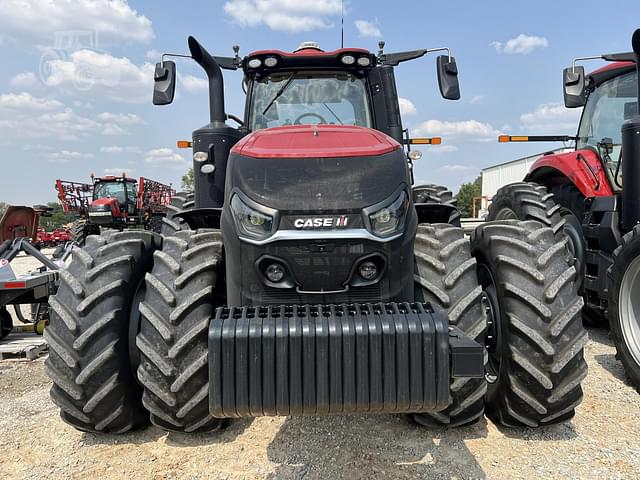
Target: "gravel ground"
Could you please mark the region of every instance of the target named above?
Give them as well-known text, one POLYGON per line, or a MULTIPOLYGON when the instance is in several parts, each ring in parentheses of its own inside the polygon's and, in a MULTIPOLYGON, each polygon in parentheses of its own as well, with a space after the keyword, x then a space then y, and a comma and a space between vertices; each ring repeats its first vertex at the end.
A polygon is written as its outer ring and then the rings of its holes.
POLYGON ((169 434, 154 427, 120 436, 101 436, 79 432, 62 422, 48 395, 50 383, 43 371, 43 359, 32 361, 0 361, 0 470, 2 479, 133 478, 150 479, 249 478, 306 478, 310 479, 365 478, 527 478, 608 479, 640 477, 640 396, 625 383, 622 367, 615 359, 613 346, 605 330, 592 329, 586 351, 590 372, 584 384, 585 399, 571 423, 542 429, 504 429, 484 420, 473 426, 450 431, 430 431, 414 425, 404 416, 395 415, 286 418, 262 418, 234 422, 224 432, 205 435, 169 434))

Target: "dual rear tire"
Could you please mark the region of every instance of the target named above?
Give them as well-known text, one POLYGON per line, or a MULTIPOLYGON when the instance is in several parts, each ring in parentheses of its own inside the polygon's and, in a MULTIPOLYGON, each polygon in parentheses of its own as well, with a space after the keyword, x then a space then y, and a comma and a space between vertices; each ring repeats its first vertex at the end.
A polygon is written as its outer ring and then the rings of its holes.
POLYGON ((581 383, 587 372, 583 349, 588 337, 581 324, 582 298, 577 294, 576 269, 571 265, 566 236, 559 241, 552 229, 534 221, 507 220, 487 223, 478 228, 469 243, 461 229, 445 224, 419 225, 416 240, 416 279, 417 299, 428 301, 445 310, 451 326, 456 326, 487 349, 486 379, 454 379, 450 385, 451 405, 441 412, 413 414, 414 421, 429 427, 452 427, 465 425, 480 419, 484 410, 495 423, 511 427, 534 427, 562 422, 571 418, 582 398, 581 383))

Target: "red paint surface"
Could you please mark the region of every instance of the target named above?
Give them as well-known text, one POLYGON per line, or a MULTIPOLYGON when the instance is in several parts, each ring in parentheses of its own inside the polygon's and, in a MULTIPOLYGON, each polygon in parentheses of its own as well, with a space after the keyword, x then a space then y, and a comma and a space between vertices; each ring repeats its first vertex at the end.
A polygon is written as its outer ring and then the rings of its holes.
POLYGON ((317 125, 300 125, 276 127, 257 131, 245 137, 233 147, 232 152, 255 158, 324 158, 370 156, 382 155, 400 148, 400 144, 390 137, 376 130, 355 126, 317 125))
POLYGON ((314 48, 306 48, 293 52, 287 52, 280 50, 262 50, 251 52, 247 57, 249 58, 260 55, 275 55, 283 57, 310 56, 335 57, 344 53, 370 54, 369 50, 357 48, 344 48, 328 52, 321 51, 314 48))
POLYGON ((623 68, 628 67, 635 64, 632 62, 612 62, 614 63, 609 63, 590 73, 589 75, 597 75, 597 74, 616 69, 620 69, 623 68))
POLYGON ((578 151, 556 154, 551 154, 543 156, 532 165, 529 173, 527 179, 535 178, 537 174, 541 173, 541 169, 549 170, 550 169, 555 170, 571 180, 571 181, 580 191, 587 198, 602 196, 610 196, 614 194, 603 166, 597 154, 591 150, 578 150, 578 151), (597 183, 596 177, 600 184, 598 189, 595 188, 597 183), (584 162, 588 162, 591 167, 590 170, 584 162), (581 155, 585 161, 579 159, 577 155, 581 155))

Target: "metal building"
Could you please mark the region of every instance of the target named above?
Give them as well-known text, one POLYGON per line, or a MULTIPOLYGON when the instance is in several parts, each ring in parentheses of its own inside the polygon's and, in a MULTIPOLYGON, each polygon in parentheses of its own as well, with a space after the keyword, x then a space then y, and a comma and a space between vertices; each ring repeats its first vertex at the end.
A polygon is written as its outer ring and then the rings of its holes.
MULTIPOLYGON (((485 168, 481 171, 482 175, 482 198, 478 216, 482 218, 485 214, 492 199, 495 195, 500 187, 512 183, 522 181, 528 172, 532 164, 543 155, 550 152, 546 152, 532 155, 485 168)), ((555 153, 560 153, 574 150, 571 148, 561 148, 551 151, 555 153)))

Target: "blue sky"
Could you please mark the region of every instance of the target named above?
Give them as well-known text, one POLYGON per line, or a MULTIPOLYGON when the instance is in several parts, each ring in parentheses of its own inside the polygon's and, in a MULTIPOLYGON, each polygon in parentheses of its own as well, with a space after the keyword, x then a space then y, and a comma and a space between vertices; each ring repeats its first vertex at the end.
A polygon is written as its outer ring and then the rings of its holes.
MULTIPOLYGON (((191 132, 208 121, 206 82, 202 73, 192 61, 178 61, 180 79, 175 104, 165 107, 151 106, 152 68, 161 51, 187 52, 186 37, 194 34, 213 54, 232 55, 232 44, 240 44, 242 54, 262 48, 294 49, 302 40, 317 40, 326 51, 340 47, 340 0, 244 0, 161 2, 146 0, 4 0, 0 4, 0 48, 4 65, 0 72, 0 200, 16 204, 33 204, 55 200, 54 179, 87 181, 90 175, 124 171, 177 184, 189 164, 190 152, 174 148, 176 139, 190 139, 191 132)), ((435 73, 435 56, 400 65, 396 72, 404 122, 414 134, 443 136, 443 145, 426 148, 416 167, 416 178, 454 188, 474 178, 483 167, 554 147, 554 144, 497 145, 498 133, 574 134, 579 112, 562 107, 561 70, 576 56, 630 50, 631 32, 640 25, 640 1, 508 1, 392 2, 384 1, 345 0, 345 45, 376 49, 379 36, 385 40, 387 52, 448 45, 458 61, 462 99, 455 102, 440 99, 435 73)), ((242 115, 243 98, 240 72, 225 72, 227 112, 242 115)), ((597 61, 586 68, 597 68, 597 61)))

